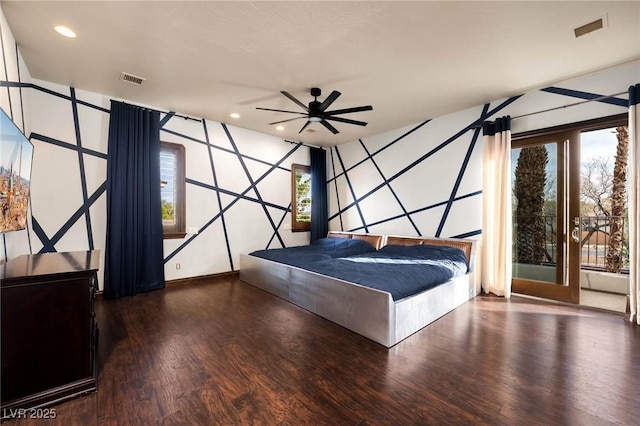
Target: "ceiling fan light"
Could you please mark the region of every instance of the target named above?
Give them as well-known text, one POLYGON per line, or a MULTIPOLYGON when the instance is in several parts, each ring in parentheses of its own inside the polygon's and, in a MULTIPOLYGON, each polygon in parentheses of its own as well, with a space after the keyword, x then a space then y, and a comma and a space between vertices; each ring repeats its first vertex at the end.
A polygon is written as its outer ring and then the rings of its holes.
POLYGON ((322 120, 322 118, 317 116, 310 116, 308 119, 309 121, 314 122, 321 122, 322 120))

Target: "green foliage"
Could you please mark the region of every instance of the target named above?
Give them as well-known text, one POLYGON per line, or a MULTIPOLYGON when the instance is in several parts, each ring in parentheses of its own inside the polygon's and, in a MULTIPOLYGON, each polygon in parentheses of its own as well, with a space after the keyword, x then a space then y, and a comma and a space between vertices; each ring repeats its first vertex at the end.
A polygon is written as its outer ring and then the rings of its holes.
POLYGON ((544 145, 523 148, 520 153, 515 170, 514 192, 517 202, 514 220, 517 224, 516 233, 516 258, 519 263, 540 264, 545 258, 545 221, 544 216, 545 210, 546 166, 548 162, 548 154, 544 145))
POLYGON ((173 220, 175 219, 175 215, 174 204, 166 200, 161 200, 161 204, 162 218, 164 220, 173 220))
POLYGON ((626 205, 626 191, 627 179, 626 172, 629 153, 629 146, 628 127, 621 126, 616 128, 616 134, 618 141, 613 175, 612 190, 612 216, 610 219, 610 231, 609 248, 606 258, 606 268, 607 272, 619 273, 626 262, 624 250, 624 243, 626 238, 623 223, 623 218, 628 212, 626 205))
POLYGON ((307 173, 296 172, 296 218, 298 222, 311 222, 311 175, 307 173))

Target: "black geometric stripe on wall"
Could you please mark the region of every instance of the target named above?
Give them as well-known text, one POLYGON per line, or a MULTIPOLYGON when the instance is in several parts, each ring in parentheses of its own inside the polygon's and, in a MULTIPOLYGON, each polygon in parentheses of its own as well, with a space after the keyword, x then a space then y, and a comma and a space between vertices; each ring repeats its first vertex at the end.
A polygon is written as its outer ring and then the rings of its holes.
POLYGON ((34 231, 43 245, 39 253, 56 252, 55 244, 57 244, 80 218, 86 215, 90 208, 106 190, 106 182, 105 180, 95 192, 88 197, 85 201, 57 231, 52 237, 48 237, 38 222, 36 216, 32 216, 34 231))
POLYGON ((87 148, 75 145, 46 136, 41 134, 32 132, 29 137, 30 140, 36 140, 68 149, 76 151, 80 154, 90 155, 94 157, 103 159, 107 160, 107 154, 87 148))
POLYGON ((260 203, 261 207, 265 214, 269 222, 281 245, 284 246, 285 244, 278 232, 278 229, 273 220, 269 212, 264 203, 264 201, 257 186, 256 185, 247 167, 243 157, 241 156, 237 146, 226 125, 223 123, 222 125, 223 129, 229 140, 233 148, 234 153, 238 156, 238 159, 243 170, 250 183, 250 184, 258 199, 260 203))
POLYGON ((303 145, 295 144, 284 156, 274 163, 270 163, 264 160, 241 153, 227 126, 221 123, 222 128, 232 146, 232 150, 212 143, 209 139, 207 126, 204 126, 204 141, 173 131, 165 129, 160 130, 189 141, 206 145, 209 152, 209 162, 213 179, 213 185, 190 178, 186 178, 186 183, 210 190, 215 192, 219 211, 204 223, 195 234, 188 236, 186 240, 169 254, 165 256, 164 263, 168 262, 187 247, 207 229, 219 220, 222 225, 226 244, 230 270, 235 270, 231 252, 231 240, 224 221, 225 215, 240 200, 248 201, 258 204, 262 209, 273 230, 273 234, 265 248, 270 248, 274 238, 279 240, 280 247, 285 247, 284 241, 279 233, 287 213, 291 212, 291 206, 278 205, 267 201, 262 198, 257 186, 275 170, 283 170, 290 174, 290 169, 281 165, 303 145), (250 183, 244 190, 238 193, 218 186, 215 150, 234 154, 241 165, 243 172, 250 183), (267 170, 258 176, 251 176, 245 161, 251 161, 270 166, 267 170), (276 225, 268 210, 268 207, 283 212, 276 225), (224 208, 220 197, 221 194, 231 196, 232 199, 224 208), (256 197, 247 196, 251 192, 255 193, 256 197))
MULTIPOLYGON (((212 148, 212 145, 210 141, 207 125, 205 120, 201 120, 202 124, 206 143, 208 144, 207 150, 210 164, 214 187, 219 187, 218 182, 212 148)), ((227 253, 231 270, 234 270, 232 255, 225 218, 225 214, 221 213, 220 218, 224 236, 227 253)), ((215 191, 216 199, 219 211, 222 213, 223 209, 220 191, 215 191)))
MULTIPOLYGON (((23 91, 22 87, 18 87, 21 115, 21 120, 22 124, 21 128, 24 134, 25 124, 25 117, 24 106, 23 91)), ((19 53, 18 46, 19 45, 15 44, 15 51, 16 63, 20 65, 20 58, 19 53)), ((17 66, 18 81, 22 81, 20 66, 17 66)), ((4 51, 3 56, 4 58, 4 51)), ((1 33, 1 27, 0 30, 1 33)))
MULTIPOLYGON (((329 186, 333 182, 336 198, 338 212, 342 211, 340 204, 339 190, 338 189, 336 175, 335 161, 334 154, 334 150, 330 149, 329 151, 332 170, 333 177, 328 180, 329 186)), ((340 227, 341 230, 344 230, 343 220, 342 219, 342 215, 339 215, 340 227)), ((331 219, 329 217, 329 222, 331 219)))
MULTIPOLYGON (((475 127, 474 134, 468 147, 461 167, 459 171, 449 198, 437 229, 435 233, 435 237, 440 237, 443 229, 458 191, 461 182, 467 167, 481 130, 479 127, 475 127)), ((481 116, 485 116, 488 110, 489 104, 485 104, 482 111, 481 116)))
MULTIPOLYGON (((481 195, 481 191, 476 191, 466 194, 458 195, 458 189, 463 178, 473 151, 480 134, 480 127, 485 120, 507 107, 523 95, 509 98, 490 110, 490 104, 485 104, 478 118, 453 135, 388 178, 383 175, 375 161, 375 156, 393 145, 400 140, 426 126, 429 121, 421 123, 400 137, 395 139, 373 153, 369 153, 363 140, 359 140, 361 146, 365 149, 366 157, 347 169, 344 166, 338 147, 332 148, 342 169, 337 175, 335 169, 336 162, 331 158, 334 165, 334 175, 328 182, 344 175, 347 185, 354 201, 344 206, 340 206, 339 191, 335 191, 338 207, 338 211, 328 217, 330 221, 340 217, 341 223, 341 229, 345 230, 342 224, 342 214, 355 207, 362 222, 361 226, 351 226, 347 230, 351 232, 363 230, 367 233, 369 227, 396 220, 403 217, 409 217, 418 236, 424 235, 412 219, 412 215, 438 207, 445 206, 436 231, 436 236, 440 237, 454 202, 481 195), (409 211, 405 207, 393 189, 393 182, 411 170, 429 159, 445 147, 457 141, 469 131, 473 131, 473 135, 467 148, 465 157, 451 190, 448 199, 409 211), (398 206, 403 213, 385 218, 371 223, 366 222, 359 205, 364 200, 374 195, 384 188, 389 188, 398 206), (349 177, 349 172, 359 165, 368 161, 372 163, 384 181, 358 197, 354 193, 349 177)), ((470 230, 464 235, 477 235, 480 230, 470 230)))
MULTIPOLYGON (((344 171, 344 176, 350 193, 353 200, 356 200, 352 203, 356 208, 362 224, 362 228, 364 228, 365 232, 368 233, 368 228, 361 209, 359 204, 359 200, 357 198, 350 179, 348 174, 344 171)), ((343 171, 345 170, 344 164, 337 146, 333 148, 335 152, 341 167, 343 171)))
MULTIPOLYGON (((303 145, 293 145, 291 149, 277 161, 272 163, 248 154, 242 153, 233 139, 229 130, 225 125, 221 124, 233 149, 213 144, 209 139, 206 119, 202 119, 204 141, 164 128, 160 130, 191 142, 206 145, 210 155, 209 162, 214 185, 208 184, 191 179, 186 179, 186 183, 208 189, 214 192, 219 210, 199 228, 198 233, 191 235, 178 247, 165 256, 165 263, 182 251, 207 228, 217 221, 221 221, 230 270, 235 270, 231 252, 231 237, 228 233, 225 215, 240 200, 248 201, 260 205, 273 231, 266 248, 270 247, 275 239, 283 248, 285 244, 280 231, 287 215, 291 210, 291 205, 278 205, 265 200, 261 196, 257 186, 276 170, 290 173, 290 168, 284 166, 285 161, 303 145), (235 155, 250 183, 243 191, 238 192, 219 187, 215 150, 235 155), (246 162, 256 162, 268 166, 267 170, 256 176, 251 176, 246 162), (227 205, 223 206, 221 194, 234 197, 227 205), (282 213, 274 218, 268 209, 274 209, 282 213), (247 195, 251 191, 256 197, 247 195)), ((45 232, 38 219, 38 215, 47 213, 37 212, 32 216, 33 232, 42 243, 41 253, 57 251, 56 246, 79 220, 83 220, 89 249, 94 249, 93 235, 95 231, 90 214, 90 209, 94 204, 106 191, 106 179, 92 194, 87 191, 87 172, 84 162, 85 155, 106 160, 108 154, 85 147, 81 138, 82 123, 78 111, 78 104, 109 114, 108 109, 77 98, 75 88, 69 88, 69 95, 62 93, 31 83, 0 81, 0 87, 33 90, 68 101, 73 114, 75 144, 60 140, 50 136, 33 132, 29 136, 30 140, 52 145, 63 149, 75 151, 77 155, 82 196, 82 203, 51 236, 45 232)), ((161 121, 162 126, 166 125, 175 115, 174 111, 165 114, 161 121)))
MULTIPOLYGON (((35 140, 47 143, 63 148, 75 151, 78 153, 81 181, 83 188, 83 203, 61 227, 57 231, 52 238, 47 237, 37 221, 36 211, 32 216, 34 231, 43 245, 38 253, 56 252, 55 245, 73 226, 80 218, 84 217, 86 225, 88 245, 92 251, 94 249, 93 240, 93 230, 91 224, 89 213, 89 209, 95 202, 106 190, 106 179, 93 194, 89 195, 86 191, 86 172, 83 161, 84 155, 88 155, 106 160, 107 155, 103 153, 89 149, 83 148, 81 144, 75 145, 61 141, 36 133, 31 133, 30 140, 35 140), (36 230, 36 223, 38 227, 36 230)), ((77 109, 74 113, 74 122, 78 122, 77 113, 77 109)), ((79 141, 79 128, 78 126, 76 135, 79 141)))
POLYGON ((330 182, 342 176, 348 172, 352 170, 358 166, 364 163, 374 156, 377 155, 386 150, 405 138, 418 130, 432 120, 426 120, 402 135, 383 146, 363 159, 357 162, 350 167, 342 171, 340 174, 336 175, 334 169, 334 176, 328 180, 330 182))
POLYGON ((381 177, 386 184, 391 193, 403 212, 404 215, 409 221, 418 236, 422 236, 416 224, 409 213, 407 211, 404 205, 393 188, 388 182, 384 174, 362 140, 359 138, 359 143, 367 155, 366 159, 370 161, 374 166, 381 177))
MULTIPOLYGON (((78 116, 78 106, 76 97, 75 88, 70 88, 72 111, 73 109, 73 116, 76 144, 78 147, 78 157, 81 181, 81 186, 83 201, 83 205, 86 205, 88 200, 86 176, 85 171, 84 157, 81 152, 82 144, 80 128, 80 124, 78 116)), ((94 251, 93 233, 91 223, 91 218, 89 208, 84 213, 89 249, 94 251)))
MULTIPOLYGON (((176 136, 185 140, 186 141, 194 142, 200 144, 228 153, 236 155, 244 159, 246 159, 266 165, 271 166, 273 165, 266 161, 256 157, 251 156, 247 154, 239 153, 224 147, 212 144, 207 144, 206 140, 201 140, 188 135, 183 134, 172 130, 161 127, 161 131, 176 136)), ((285 171, 289 171, 291 170, 282 166, 279 166, 275 168, 285 171)))
POLYGON ((541 91, 556 94, 562 95, 579 99, 589 100, 589 101, 593 100, 594 101, 626 108, 628 107, 628 100, 615 97, 611 97, 607 95, 602 95, 594 93, 587 92, 568 89, 550 86, 546 88, 541 89, 541 91))
MULTIPOLYGON (((391 176, 384 176, 375 157, 390 148, 408 135, 419 131, 429 125, 429 120, 422 122, 404 134, 371 153, 367 148, 366 141, 359 141, 366 155, 346 169, 339 148, 330 149, 332 176, 328 182, 335 187, 337 210, 329 219, 340 221, 340 228, 344 229, 342 214, 355 207, 361 220, 360 226, 352 226, 350 231, 367 230, 373 226, 401 218, 407 218, 418 235, 423 235, 412 216, 425 211, 444 206, 444 211, 438 222, 437 233, 442 233, 450 213, 456 202, 481 195, 481 191, 457 194, 470 158, 479 138, 479 127, 483 121, 494 115, 519 98, 515 96, 490 109, 489 104, 484 106, 480 117, 434 148, 413 161, 391 176), (397 195, 393 185, 398 178, 430 158, 441 149, 471 131, 473 132, 463 163, 447 198, 409 211, 397 195), (359 203, 386 187, 392 192, 401 214, 368 223, 359 203), (353 181, 349 174, 356 166, 370 161, 382 179, 382 183, 357 198, 354 192, 353 181), (353 200, 347 203, 340 199, 337 187, 337 179, 344 176, 353 200)), ((275 170, 290 172, 283 164, 301 145, 296 145, 278 161, 271 163, 241 152, 231 136, 228 128, 222 124, 233 149, 213 144, 209 139, 206 120, 202 120, 204 136, 202 140, 163 128, 162 131, 181 137, 186 141, 205 145, 209 151, 209 161, 213 178, 213 185, 187 178, 187 185, 195 185, 214 191, 219 211, 201 226, 198 234, 189 236, 181 245, 166 256, 165 263, 182 251, 209 226, 219 220, 222 226, 230 268, 234 270, 231 252, 231 237, 228 233, 225 216, 233 205, 242 199, 260 205, 270 225, 272 233, 266 248, 276 241, 283 247, 284 243, 280 230, 292 205, 276 205, 263 199, 256 186, 275 170), (215 150, 235 155, 250 183, 241 193, 219 187, 215 150), (251 176, 247 167, 249 161, 268 165, 268 170, 258 176, 251 176), (223 208, 221 194, 233 197, 231 202, 223 208), (277 210, 278 214, 270 213, 268 208, 277 210), (250 192, 256 193, 255 197, 248 196, 250 192)), ((45 134, 31 133, 28 137, 33 141, 51 144, 63 149, 74 150, 77 156, 81 183, 82 203, 52 235, 47 235, 37 218, 41 212, 36 212, 32 219, 33 231, 43 246, 40 252, 56 251, 56 245, 79 220, 83 220, 87 244, 93 249, 95 231, 89 210, 104 193, 106 186, 105 181, 92 193, 88 192, 84 160, 86 155, 106 160, 107 154, 84 147, 81 138, 82 123, 78 113, 78 104, 108 114, 108 109, 77 98, 75 88, 69 88, 69 94, 61 93, 35 84, 11 81, 0 81, 0 87, 5 88, 11 99, 11 88, 18 88, 20 95, 20 105, 22 109, 22 90, 33 90, 68 101, 73 114, 75 144, 59 140, 45 134)), ((549 87, 541 90, 548 93, 580 99, 597 99, 603 95, 555 87, 549 87)), ((611 98, 597 101, 626 108, 627 99, 611 98)), ((479 229, 472 229, 457 236, 469 236, 481 234, 479 229)), ((174 118, 174 113, 168 113, 163 118, 163 126, 174 118)), ((5 76, 7 72, 6 55, 3 50, 5 76)), ((14 108, 10 99, 9 108, 14 108)))
MULTIPOLYGON (((278 231, 282 227, 287 216, 287 214, 291 212, 291 204, 290 202, 286 209, 283 210, 282 214, 278 223, 275 231, 272 235, 268 241, 265 248, 269 248, 273 242, 274 239, 277 238, 282 241, 282 239, 278 231)), ((285 247, 284 243, 281 247, 285 247)))
MULTIPOLYGON (((62 99, 66 100, 71 101, 71 97, 67 95, 57 92, 33 83, 29 83, 9 81, 0 81, 0 87, 15 88, 29 89, 33 89, 46 94, 62 99)), ((91 103, 83 100, 77 99, 76 101, 78 105, 85 106, 102 112, 109 113, 109 109, 91 103)))
MULTIPOLYGON (((331 159, 333 172, 333 176, 328 180, 329 184, 333 181, 335 185, 338 178, 347 175, 348 172, 367 161, 373 160, 374 156, 377 155, 386 150, 427 124, 430 120, 427 120, 390 142, 371 154, 368 153, 367 157, 357 162, 353 165, 346 169, 342 166, 342 171, 336 175, 334 153, 335 151, 337 157, 337 146, 331 150, 331 159)), ((343 213, 354 205, 353 203, 344 208, 340 206, 339 192, 336 185, 336 192, 338 210, 336 214, 329 216, 329 222, 339 216, 340 220, 340 229, 344 230, 342 218, 342 213, 343 213)), ((383 177, 384 181, 380 186, 380 188, 386 186, 390 187, 388 180, 383 177)), ((359 230, 363 228, 356 228, 359 230)), ((355 201, 355 196, 353 198, 355 201)))
MULTIPOLYGON (((408 213, 410 216, 440 207, 446 206, 449 201, 447 200, 428 205, 408 211, 408 213)), ((369 222, 366 226, 371 227, 389 222, 405 217, 404 213, 393 216, 390 216, 386 218, 373 222, 369 222)), ((483 193, 479 190, 464 195, 458 196, 453 199, 454 202, 464 200, 468 198, 479 196, 483 193)), ((354 232, 363 230, 365 226, 361 226, 345 229, 349 232, 354 232)), ((476 230, 468 232, 476 232, 476 230)), ((343 227, 342 230, 345 230, 343 227)))
MULTIPOLYGON (((3 67, 4 74, 5 78, 9 79, 8 73, 7 56, 4 47, 5 46, 4 42, 4 38, 2 26, 0 21, 0 48, 2 49, 3 67)), ((11 94, 9 87, 7 87, 7 95, 9 106, 9 111, 7 112, 12 121, 14 117, 13 112, 13 108, 11 94)), ((24 124, 22 128, 24 131, 24 124)))

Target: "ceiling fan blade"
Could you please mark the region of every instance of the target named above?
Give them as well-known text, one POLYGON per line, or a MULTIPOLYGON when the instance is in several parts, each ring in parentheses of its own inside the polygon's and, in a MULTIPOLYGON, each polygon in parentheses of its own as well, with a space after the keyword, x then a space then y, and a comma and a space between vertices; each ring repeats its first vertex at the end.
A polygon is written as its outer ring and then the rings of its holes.
POLYGON ((372 106, 368 105, 370 106, 365 106, 349 108, 345 109, 330 111, 324 112, 324 115, 328 115, 332 116, 333 115, 350 113, 355 112, 365 111, 369 111, 373 109, 372 106))
POLYGON ((299 132, 300 133, 301 133, 312 123, 309 119, 301 129, 299 132))
POLYGON ((368 123, 360 121, 354 120, 338 117, 329 116, 325 116, 324 119, 326 120, 330 120, 352 124, 362 126, 366 126, 368 123))
POLYGON ((320 104, 319 109, 320 112, 324 112, 341 94, 340 92, 334 90, 324 101, 320 104))
POLYGON ((306 113, 290 111, 286 110, 273 109, 267 108, 256 107, 257 110, 261 110, 279 112, 290 113, 302 115, 306 115, 306 113))
POLYGON ((292 120, 297 120, 303 118, 308 118, 305 116, 301 116, 303 117, 297 117, 289 119, 279 121, 268 123, 269 125, 273 125, 287 122, 294 121, 292 120))
POLYGON ((324 119, 323 120, 319 122, 326 127, 328 129, 334 134, 340 133, 339 132, 339 131, 324 119))
POLYGON ((292 96, 292 95, 285 91, 281 91, 282 94, 298 105, 306 111, 309 111, 308 107, 298 100, 292 96))

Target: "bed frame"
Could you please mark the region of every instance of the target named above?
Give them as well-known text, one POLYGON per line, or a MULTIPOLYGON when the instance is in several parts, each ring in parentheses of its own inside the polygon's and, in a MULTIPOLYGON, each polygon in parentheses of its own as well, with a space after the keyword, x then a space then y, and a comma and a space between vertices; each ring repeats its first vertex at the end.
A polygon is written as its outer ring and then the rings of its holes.
POLYGON ((480 281, 476 266, 477 248, 478 241, 466 239, 421 238, 394 236, 375 236, 360 234, 330 232, 328 236, 335 238, 379 238, 379 246, 390 244, 399 245, 410 245, 423 244, 451 246, 460 248, 464 251, 467 258, 469 269, 467 274, 453 279, 436 287, 397 301, 393 300, 390 293, 269 260, 243 254, 240 255, 240 280, 271 293, 387 347, 391 347, 480 293, 480 281))

